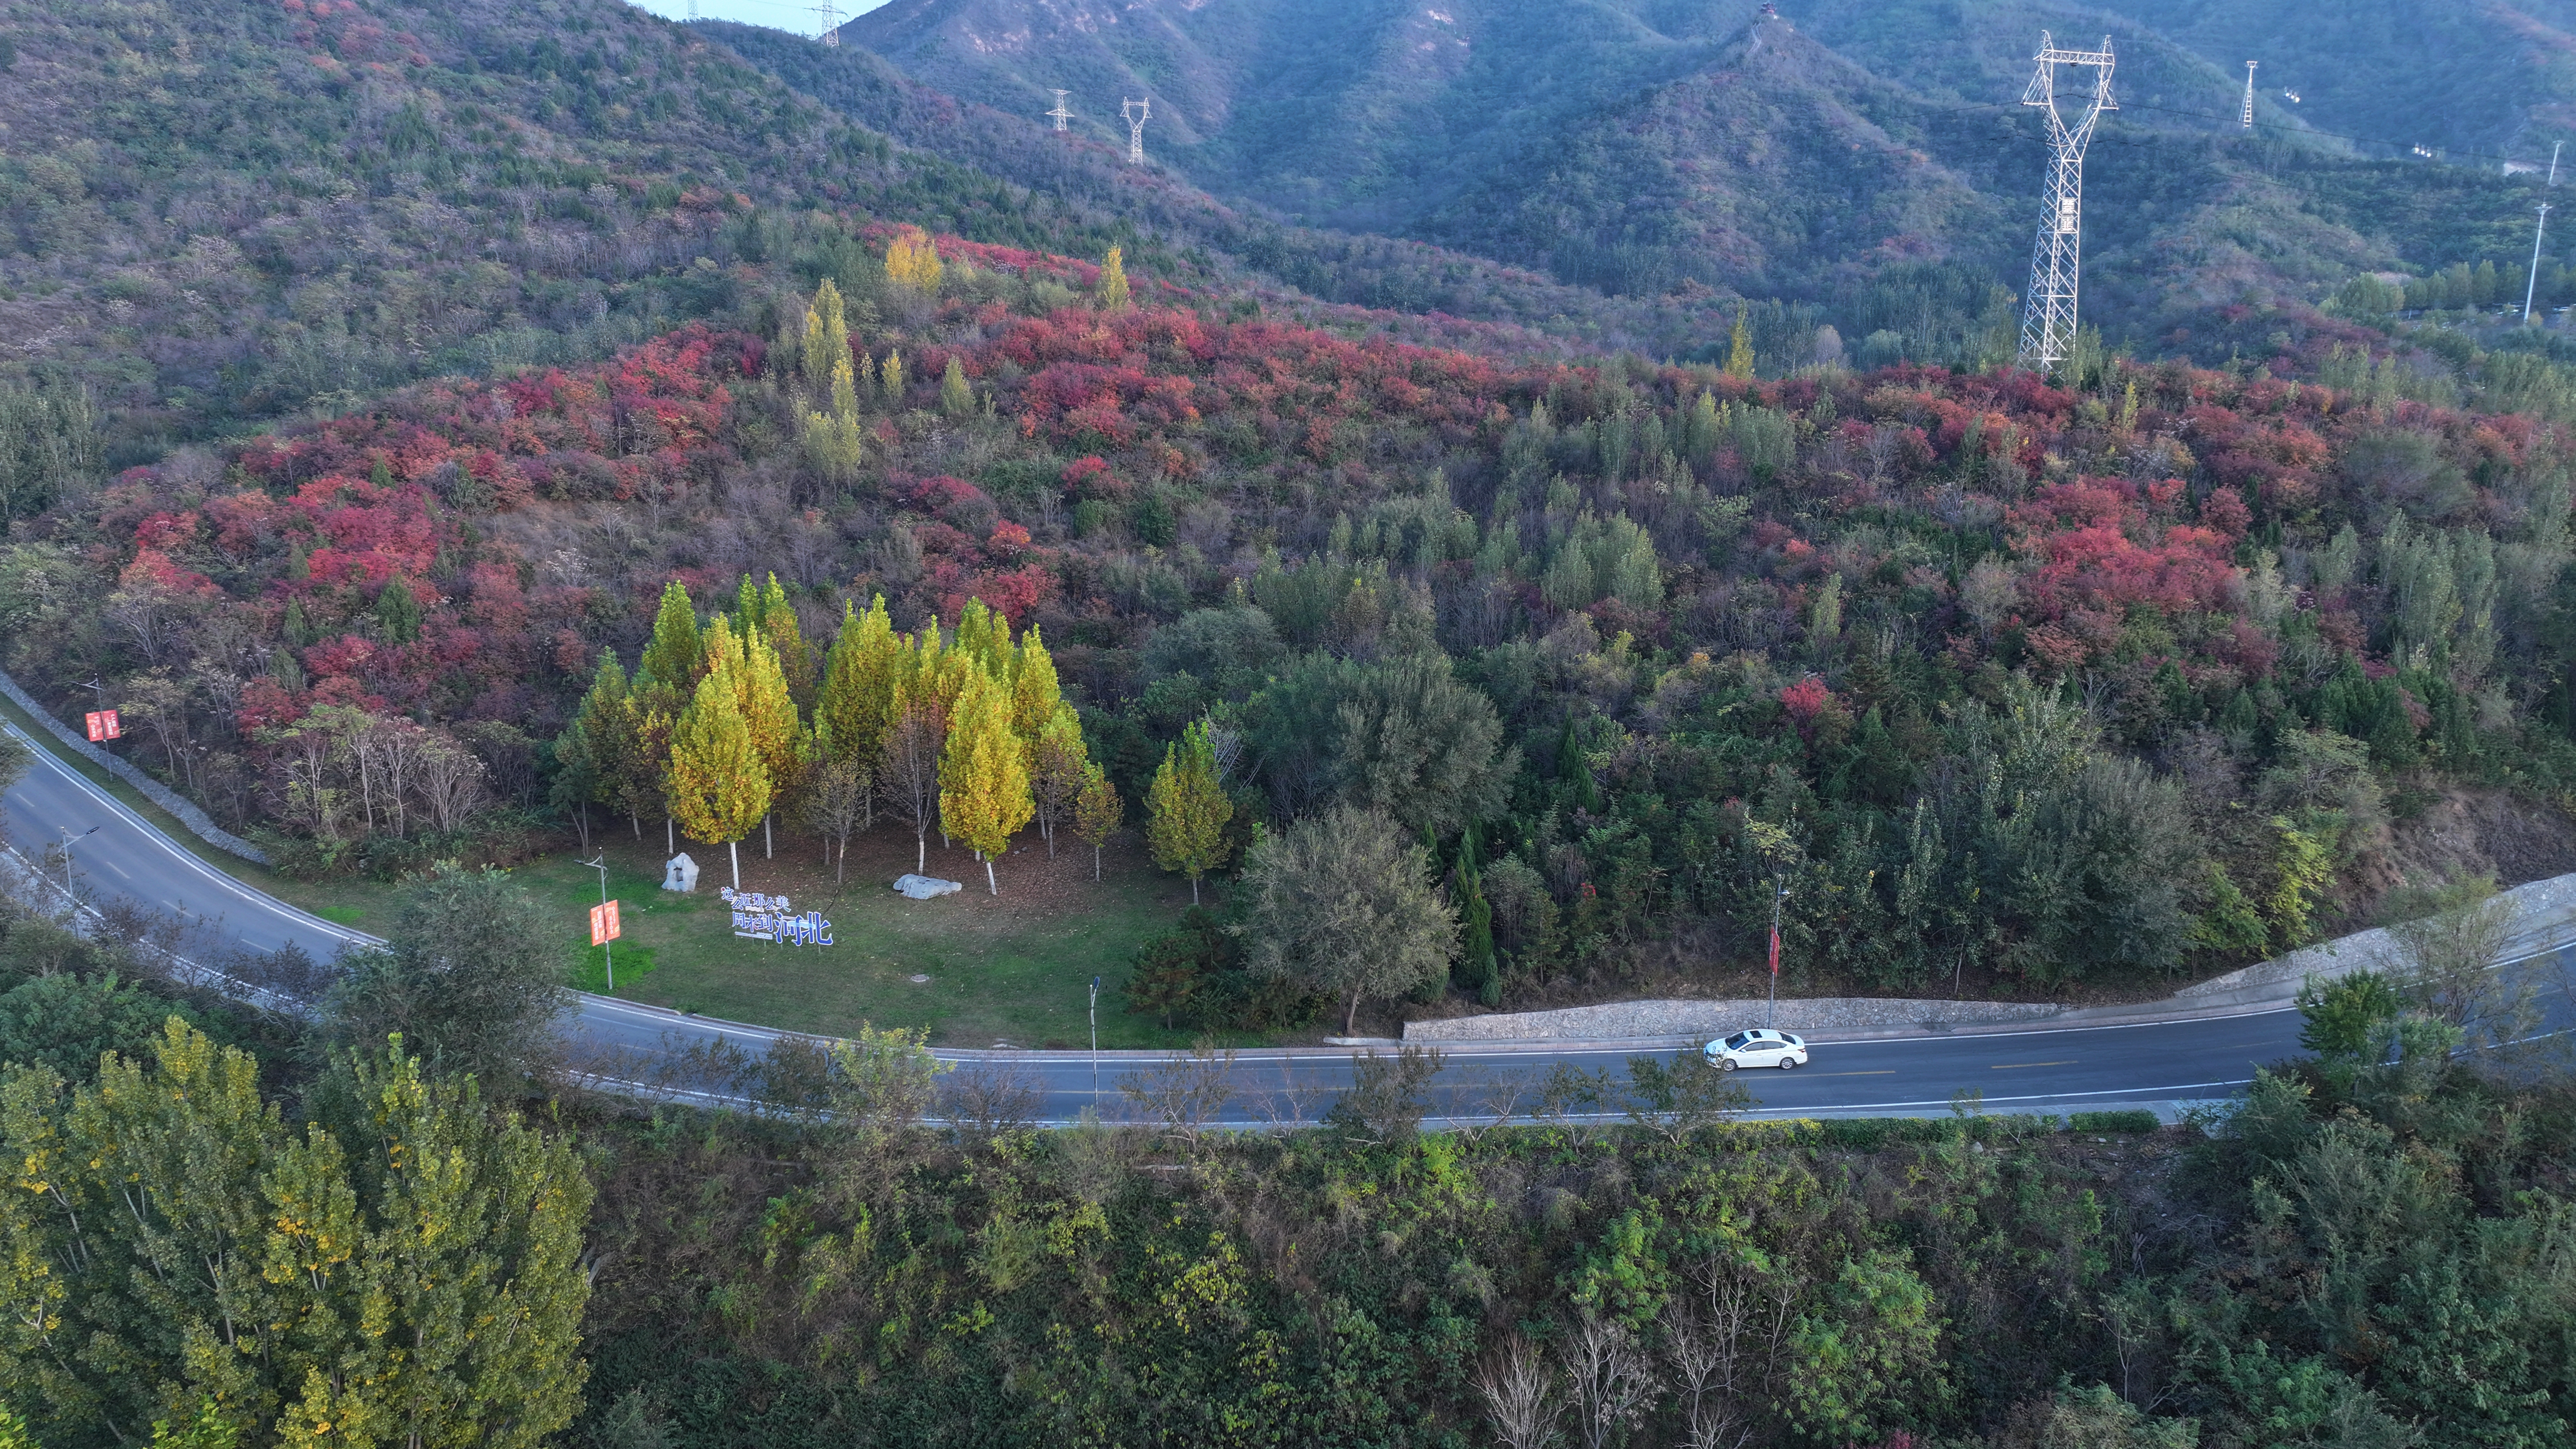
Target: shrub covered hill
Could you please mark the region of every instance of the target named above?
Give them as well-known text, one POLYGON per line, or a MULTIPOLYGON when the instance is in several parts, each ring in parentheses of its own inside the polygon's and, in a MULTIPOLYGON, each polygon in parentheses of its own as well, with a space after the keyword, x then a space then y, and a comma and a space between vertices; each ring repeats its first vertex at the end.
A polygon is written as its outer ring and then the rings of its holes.
POLYGON ((2064 377, 1897 368, 1759 380, 1749 344, 1727 367, 1513 362, 1171 301, 1087 260, 812 222, 799 265, 843 265, 848 367, 832 354, 831 297, 792 298, 752 332, 692 326, 595 366, 417 387, 346 415, 135 471, 23 524, 0 564, 8 665, 58 698, 103 672, 139 727, 139 751, 230 822, 322 838, 307 862, 394 869, 430 855, 492 851, 562 802, 552 742, 609 650, 634 667, 671 580, 709 607, 773 573, 803 641, 786 674, 810 679, 849 609, 882 594, 905 630, 985 604, 1044 638, 1110 780, 1135 801, 1168 741, 1203 719, 1234 742, 1235 838, 1347 797, 1382 806, 1438 844, 1455 898, 1490 911, 1495 948, 1460 963, 1458 987, 1499 1002, 1599 991, 1666 970, 1717 986, 1761 938, 1773 876, 1793 878, 1787 949, 1798 976, 1885 988, 2150 982, 2313 940, 2412 872, 2561 870, 2570 756, 2567 375, 2531 354, 2485 355, 2442 377, 2305 333, 2321 382, 2080 358, 2064 377), (405 717, 480 764, 443 813, 319 809, 362 788, 341 731, 405 717))
MULTIPOLYGON (((618 1, 231 0, 184 7, 155 0, 28 0, 1 19, 0 318, 7 375, 87 388, 112 467, 157 458, 171 446, 315 408, 326 412, 416 378, 595 360, 691 319, 725 316, 763 295, 776 270, 777 217, 817 207, 916 222, 987 241, 1096 254, 1118 240, 1137 269, 1185 282, 1221 274, 1286 295, 1281 276, 1325 299, 1545 324, 1566 336, 1665 353, 1725 327, 1717 305, 1619 301, 1432 248, 1257 227, 1177 190, 1007 184, 950 137, 954 160, 888 138, 889 115, 853 120, 795 92, 723 47, 618 1)), ((25 507, 23 479, 0 479, 0 524, 25 507)))

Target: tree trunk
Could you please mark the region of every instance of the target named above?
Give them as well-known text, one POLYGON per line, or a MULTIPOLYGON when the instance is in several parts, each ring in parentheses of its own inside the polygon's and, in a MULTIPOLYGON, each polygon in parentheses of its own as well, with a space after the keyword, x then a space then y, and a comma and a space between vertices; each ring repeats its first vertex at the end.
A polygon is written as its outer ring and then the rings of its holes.
POLYGON ((728 842, 729 857, 731 862, 734 889, 739 892, 740 888, 738 842, 728 842))
POLYGON ((774 859, 774 841, 772 831, 773 814, 765 814, 763 819, 764 847, 764 859, 774 859))
POLYGON ((591 831, 586 801, 577 808, 576 823, 582 849, 586 851, 590 849, 591 831))
POLYGON ((1102 878, 1102 872, 1101 860, 1102 852, 1100 847, 1095 846, 1095 882, 1098 883, 1102 878))
POLYGON ((836 885, 842 884, 845 879, 846 857, 846 839, 840 843, 839 853, 836 865, 836 885))
POLYGON ((1361 994, 1359 988, 1355 988, 1351 996, 1346 1010, 1345 1033, 1346 1038, 1355 1035, 1355 1022, 1356 1008, 1361 994))
POLYGON ((987 857, 985 861, 988 877, 988 890, 990 894, 998 896, 998 887, 991 858, 987 857))
POLYGON ((630 824, 636 839, 640 842, 642 838, 640 828, 640 816, 630 813, 630 824))
POLYGON ((1194 874, 1191 878, 1193 901, 1193 907, 1197 907, 1200 903, 1199 886, 1199 877, 1194 874))
POLYGON ((917 832, 917 855, 916 874, 926 873, 926 836, 917 832))
POLYGON ((666 857, 678 854, 676 848, 674 823, 672 817, 666 815, 666 857))

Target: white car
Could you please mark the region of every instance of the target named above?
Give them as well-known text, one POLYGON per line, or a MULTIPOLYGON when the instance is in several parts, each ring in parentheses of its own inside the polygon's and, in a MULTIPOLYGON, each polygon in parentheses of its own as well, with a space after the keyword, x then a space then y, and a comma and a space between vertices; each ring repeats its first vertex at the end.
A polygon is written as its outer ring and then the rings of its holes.
POLYGON ((1708 1043, 1704 1050, 1710 1064, 1730 1072, 1742 1067, 1761 1067, 1787 1070, 1805 1065, 1808 1059, 1808 1049, 1803 1039, 1796 1035, 1769 1029, 1748 1029, 1708 1043))

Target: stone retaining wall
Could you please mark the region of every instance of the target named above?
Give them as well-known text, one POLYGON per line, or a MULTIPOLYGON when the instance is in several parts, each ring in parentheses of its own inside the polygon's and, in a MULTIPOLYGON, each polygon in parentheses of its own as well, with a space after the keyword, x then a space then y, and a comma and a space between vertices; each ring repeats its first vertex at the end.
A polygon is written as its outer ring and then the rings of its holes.
POLYGON ((80 732, 64 724, 4 672, 0 670, 0 690, 66 746, 136 788, 160 808, 177 818, 193 833, 210 844, 253 863, 267 865, 267 857, 257 847, 215 825, 204 811, 131 763, 97 747, 80 732))
MULTIPOLYGON (((2175 995, 2176 1002, 2189 1005, 2199 999, 2267 987, 2292 987, 2312 975, 2330 979, 2358 969, 2386 968, 2395 964, 2395 944, 2385 928, 2361 932, 2265 961, 2180 989, 2175 995)), ((2519 949, 2530 949, 2542 942, 2564 935, 2576 918, 2576 875, 2566 875, 2523 884, 2501 894, 2515 912, 2511 939, 2519 949)))
MULTIPOLYGON (((1754 1000, 1657 1000, 1618 1002, 1548 1011, 1485 1015, 1406 1023, 1404 1041, 1703 1039, 1766 1021, 1767 1002, 1754 1000)), ((2254 1000, 2289 1000, 2308 976, 2332 978, 2353 970, 2393 965, 2394 946, 2386 930, 2374 928, 2184 987, 2163 1002, 2076 1011, 2078 1022, 2127 1015, 2220 1010, 2254 1000)), ((1783 1030, 1930 1028, 2008 1024, 2066 1016, 2071 1009, 2057 1004, 1836 997, 1782 999, 1769 1019, 1783 1030)), ((2502 894, 2515 911, 2508 955, 2543 949, 2576 936, 2576 873, 2525 884, 2502 894)))

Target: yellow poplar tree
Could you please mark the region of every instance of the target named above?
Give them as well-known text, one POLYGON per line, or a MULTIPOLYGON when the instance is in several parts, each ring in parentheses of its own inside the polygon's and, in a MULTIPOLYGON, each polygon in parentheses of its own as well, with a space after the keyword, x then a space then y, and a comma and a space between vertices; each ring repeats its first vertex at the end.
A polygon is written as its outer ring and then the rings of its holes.
MULTIPOLYGON (((811 745, 795 706, 777 656, 766 639, 754 633, 742 641, 743 661, 735 682, 740 693, 740 711, 771 784, 772 804, 791 799, 800 783, 811 745)), ((774 838, 768 814, 763 815, 764 859, 774 854, 774 838)))
POLYGON ((903 399, 905 387, 905 369, 899 351, 890 351, 880 370, 881 387, 888 401, 899 406, 903 399))
POLYGON ((1011 729, 1009 696, 1004 683, 978 669, 956 703, 941 764, 940 812, 944 831, 963 840, 982 857, 987 867, 989 891, 999 894, 993 860, 1034 813, 1025 750, 1011 729))
POLYGON ((883 595, 878 595, 864 616, 845 604, 845 616, 829 656, 815 706, 817 725, 827 724, 837 757, 858 759, 872 767, 881 751, 906 663, 906 646, 893 630, 883 595))
POLYGON ((970 597, 961 612, 953 647, 958 653, 974 660, 980 668, 1005 678, 1011 662, 1007 620, 991 611, 978 597, 970 597))
POLYGON ((1034 740, 1028 742, 1032 793, 1036 802, 1040 829, 1053 858, 1056 825, 1075 805, 1092 769, 1078 716, 1071 705, 1059 700, 1034 740))
POLYGON ((1087 765, 1083 784, 1076 799, 1074 826, 1077 838, 1095 848, 1095 882, 1102 878, 1101 854, 1107 840, 1115 834, 1123 819, 1123 802, 1099 765, 1087 765))
POLYGON ((1034 624, 1022 635, 1011 674, 1014 696, 1013 716, 1014 728, 1023 740, 1034 744, 1055 717, 1061 703, 1060 680, 1038 629, 1034 624))
POLYGON ((943 268, 933 240, 919 227, 905 226, 898 229, 888 248, 885 267, 889 281, 927 293, 936 292, 943 268))
POLYGON ((728 845, 735 889, 740 889, 738 841, 767 814, 771 799, 771 782, 741 710, 741 696, 730 662, 716 666, 698 683, 693 700, 674 727, 671 738, 668 789, 672 811, 695 840, 728 845))
POLYGON ((806 384, 817 389, 833 385, 836 364, 846 368, 850 352, 843 300, 833 280, 825 277, 820 284, 806 314, 801 363, 806 384))
POLYGON ((790 694, 801 713, 810 713, 814 702, 816 680, 813 653, 801 634, 801 625, 793 606, 772 572, 761 595, 759 617, 761 634, 777 652, 790 694))
POLYGON ((1754 375, 1754 355, 1750 337, 1747 312, 1740 311, 1731 329, 1728 361, 1724 367, 1725 376, 1749 381, 1754 375))
POLYGON ((1131 298, 1130 287, 1123 266, 1122 248, 1114 244, 1105 255, 1096 285, 1095 302, 1099 310, 1109 312, 1122 311, 1130 305, 1131 298))
POLYGON ((1178 745, 1169 744, 1148 794, 1148 842, 1158 866, 1190 876, 1194 905, 1199 904, 1199 881, 1205 872, 1222 866, 1228 851, 1223 835, 1234 809, 1219 780, 1212 737, 1205 719, 1190 725, 1178 745))

